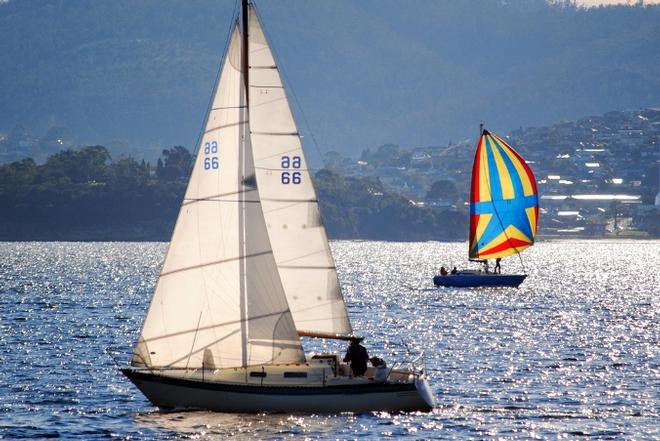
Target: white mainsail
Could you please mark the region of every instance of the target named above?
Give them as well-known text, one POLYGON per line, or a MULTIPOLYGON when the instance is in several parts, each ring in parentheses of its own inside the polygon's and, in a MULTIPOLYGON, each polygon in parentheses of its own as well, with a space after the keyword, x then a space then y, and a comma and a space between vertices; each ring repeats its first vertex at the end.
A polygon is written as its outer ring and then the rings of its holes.
POLYGON ((343 335, 351 334, 352 330, 338 281, 335 265, 321 218, 317 199, 297 129, 276 63, 254 8, 249 6, 249 96, 250 128, 256 175, 271 243, 289 305, 297 328, 300 333, 343 335))
POLYGON ((242 68, 242 47, 240 29, 235 26, 198 150, 190 180, 156 289, 136 347, 133 363, 155 367, 237 367, 273 363, 304 362, 305 358, 280 279, 268 236, 255 180, 247 117, 246 99, 242 68))

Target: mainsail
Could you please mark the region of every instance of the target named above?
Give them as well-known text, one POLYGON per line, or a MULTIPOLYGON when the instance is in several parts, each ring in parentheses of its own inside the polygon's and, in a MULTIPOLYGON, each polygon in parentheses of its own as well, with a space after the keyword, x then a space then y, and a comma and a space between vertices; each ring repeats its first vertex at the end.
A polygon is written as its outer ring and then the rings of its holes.
POLYGON ((251 138, 257 179, 263 210, 280 276, 297 329, 301 334, 324 335, 351 335, 352 330, 340 288, 334 262, 320 215, 319 206, 297 129, 276 63, 254 8, 249 7, 249 105, 251 138))
POLYGON ((132 363, 154 367, 236 367, 272 363, 303 362, 305 358, 279 275, 267 232, 255 179, 247 116, 246 96, 242 70, 242 46, 240 30, 235 26, 197 153, 192 173, 167 254, 136 348, 132 363))
POLYGON ((526 249, 534 243, 538 219, 538 196, 535 178, 530 168, 516 151, 498 136, 484 130, 478 143, 473 166, 470 205, 470 244, 469 254, 471 258, 489 259, 508 256, 526 249))

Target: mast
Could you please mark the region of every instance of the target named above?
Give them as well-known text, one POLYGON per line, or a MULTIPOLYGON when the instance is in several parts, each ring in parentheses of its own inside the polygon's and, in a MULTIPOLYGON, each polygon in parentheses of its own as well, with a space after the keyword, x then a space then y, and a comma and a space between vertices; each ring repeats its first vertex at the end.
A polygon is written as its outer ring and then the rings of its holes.
POLYGON ((242 10, 241 14, 242 18, 242 62, 243 78, 245 86, 246 106, 248 105, 249 101, 249 73, 248 50, 248 18, 249 0, 242 0, 242 10))

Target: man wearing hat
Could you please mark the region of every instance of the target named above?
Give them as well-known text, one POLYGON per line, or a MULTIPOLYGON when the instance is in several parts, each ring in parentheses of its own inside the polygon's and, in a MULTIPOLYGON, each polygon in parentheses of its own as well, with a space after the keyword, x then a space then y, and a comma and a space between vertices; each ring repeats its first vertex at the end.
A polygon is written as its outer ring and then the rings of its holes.
POLYGON ((367 370, 367 364, 369 357, 367 350, 360 343, 363 339, 360 337, 352 337, 347 352, 343 360, 345 362, 349 362, 354 376, 362 376, 367 370))

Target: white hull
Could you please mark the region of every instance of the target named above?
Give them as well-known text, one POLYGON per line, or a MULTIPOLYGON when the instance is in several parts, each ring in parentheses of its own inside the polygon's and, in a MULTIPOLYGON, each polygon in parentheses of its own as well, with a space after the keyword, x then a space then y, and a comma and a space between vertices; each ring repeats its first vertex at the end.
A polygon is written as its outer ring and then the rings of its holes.
POLYGON ((433 398, 427 381, 421 377, 407 381, 383 382, 379 383, 365 378, 342 378, 328 379, 327 384, 266 385, 209 380, 203 381, 200 376, 174 376, 150 371, 146 369, 127 368, 122 371, 154 405, 164 409, 205 409, 223 412, 257 413, 262 412, 289 413, 333 413, 348 412, 361 413, 373 411, 429 411, 434 407, 433 398))

